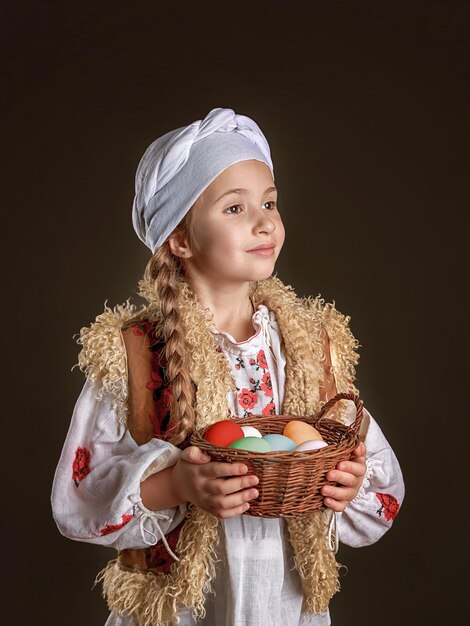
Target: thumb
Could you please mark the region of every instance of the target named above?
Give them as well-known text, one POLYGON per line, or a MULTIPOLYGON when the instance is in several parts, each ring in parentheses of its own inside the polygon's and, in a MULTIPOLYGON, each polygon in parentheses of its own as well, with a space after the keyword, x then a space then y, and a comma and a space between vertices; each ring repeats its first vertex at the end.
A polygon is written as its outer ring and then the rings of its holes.
POLYGON ((195 464, 204 464, 210 461, 211 457, 205 453, 199 448, 195 446, 190 446, 184 450, 181 455, 181 459, 187 462, 195 464))

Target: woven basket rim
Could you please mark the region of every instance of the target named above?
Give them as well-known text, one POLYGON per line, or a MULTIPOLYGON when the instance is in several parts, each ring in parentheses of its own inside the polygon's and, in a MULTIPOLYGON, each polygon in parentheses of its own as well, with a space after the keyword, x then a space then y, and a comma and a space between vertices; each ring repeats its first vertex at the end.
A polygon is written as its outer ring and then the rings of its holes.
POLYGON ((203 435, 213 424, 205 426, 191 436, 191 444, 203 448, 208 454, 227 455, 232 458, 251 460, 257 459, 269 461, 276 458, 287 459, 297 462, 301 462, 314 459, 319 462, 324 457, 336 453, 340 454, 344 449, 348 449, 357 439, 359 429, 362 419, 362 402, 359 397, 351 392, 337 394, 323 406, 317 414, 310 416, 282 415, 252 415, 244 417, 230 417, 225 420, 240 424, 250 422, 266 424, 276 421, 302 421, 312 424, 321 431, 323 425, 332 425, 337 430, 344 431, 341 440, 336 443, 330 443, 321 449, 306 451, 272 451, 261 453, 221 446, 216 446, 204 439, 203 435), (356 405, 357 413, 356 419, 350 426, 323 416, 331 407, 339 401, 344 399, 353 401, 356 405))

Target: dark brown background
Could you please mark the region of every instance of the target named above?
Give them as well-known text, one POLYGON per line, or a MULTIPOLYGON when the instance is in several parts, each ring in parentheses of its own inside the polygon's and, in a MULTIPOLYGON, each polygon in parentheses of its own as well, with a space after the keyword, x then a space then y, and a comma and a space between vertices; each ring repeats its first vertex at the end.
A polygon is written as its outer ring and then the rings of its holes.
POLYGON ((359 550, 342 547, 338 557, 350 570, 331 606, 334 626, 453 623, 463 599, 465 528, 468 495, 463 460, 467 445, 463 430, 468 413, 463 394, 469 370, 463 344, 467 335, 462 250, 469 240, 465 230, 464 146, 467 90, 469 2, 331 1, 198 3, 110 2, 3 2, 1 11, 2 51, 3 158, 4 278, 5 343, 3 473, 3 587, 10 601, 5 624, 103 625, 107 611, 98 590, 90 591, 96 573, 114 553, 102 548, 70 541, 60 536, 52 519, 49 500, 53 475, 83 377, 77 369, 70 373, 79 351, 71 336, 101 312, 106 298, 112 306, 133 296, 149 253, 131 229, 134 168, 148 143, 166 131, 199 119, 217 105, 254 117, 270 140, 288 238, 278 264, 279 276, 302 294, 321 294, 350 316, 352 329, 362 345, 358 381, 365 403, 381 424, 402 465, 407 487, 405 502, 393 529, 378 544, 359 550))

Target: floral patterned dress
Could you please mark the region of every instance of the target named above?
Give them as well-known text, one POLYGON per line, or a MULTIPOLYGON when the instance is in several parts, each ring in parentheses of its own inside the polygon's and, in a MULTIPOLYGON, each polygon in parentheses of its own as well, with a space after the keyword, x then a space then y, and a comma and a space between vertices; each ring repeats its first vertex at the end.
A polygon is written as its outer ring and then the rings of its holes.
MULTIPOLYGON (((140 498, 140 482, 152 473, 174 464, 181 451, 171 444, 156 438, 141 446, 135 443, 126 427, 118 421, 107 396, 97 400, 96 390, 87 380, 75 407, 70 427, 56 472, 52 494, 53 513, 60 532, 71 539, 109 546, 119 549, 146 547, 178 526, 184 518, 186 505, 153 513, 145 508, 140 498)), ((221 521, 214 594, 208 596, 206 603, 207 616, 196 624, 211 626, 327 626, 331 623, 328 611, 314 616, 303 611, 303 599, 299 577, 293 566, 293 553, 286 534, 286 525, 282 519, 269 519, 244 515, 221 521)), ((254 333, 247 341, 238 342, 229 334, 212 329, 220 350, 224 352, 231 366, 237 390, 228 394, 233 416, 264 415, 279 413, 283 403, 285 362, 279 330, 274 313, 261 304, 252 317, 254 333)), ((367 450, 367 470, 359 493, 342 514, 336 514, 339 542, 354 547, 365 546, 375 542, 390 528, 404 498, 403 478, 396 456, 373 417, 365 409, 362 430, 367 450)), ((131 618, 110 613, 106 626, 138 626, 131 618)), ((161 380, 151 380, 148 387, 150 393, 166 393, 161 380)), ((188 612, 182 612, 181 626, 193 626, 195 622, 188 612)))

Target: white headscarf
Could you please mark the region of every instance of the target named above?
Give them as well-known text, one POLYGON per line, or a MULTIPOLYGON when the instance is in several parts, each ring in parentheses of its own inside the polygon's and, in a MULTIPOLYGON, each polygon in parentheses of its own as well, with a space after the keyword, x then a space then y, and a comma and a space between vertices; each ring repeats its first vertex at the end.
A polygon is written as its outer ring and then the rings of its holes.
POLYGON ((169 132, 154 141, 146 150, 137 168, 132 218, 135 231, 141 240, 154 252, 168 237, 207 186, 226 168, 239 161, 255 159, 265 163, 274 175, 269 145, 259 126, 249 117, 238 115, 231 109, 215 108, 203 119, 169 132))

